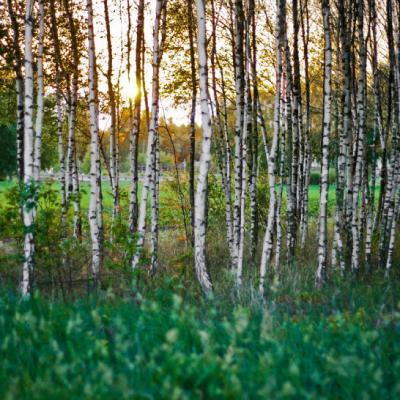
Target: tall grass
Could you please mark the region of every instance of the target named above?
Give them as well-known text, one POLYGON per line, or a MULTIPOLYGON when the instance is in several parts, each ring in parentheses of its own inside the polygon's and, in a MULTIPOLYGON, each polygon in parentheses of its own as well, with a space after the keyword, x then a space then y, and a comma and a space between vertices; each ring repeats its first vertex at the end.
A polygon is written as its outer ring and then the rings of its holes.
POLYGON ((319 291, 308 289, 305 282, 296 286, 281 279, 270 292, 266 303, 248 302, 230 302, 221 296, 207 300, 197 296, 178 280, 160 278, 155 289, 136 286, 131 299, 116 298, 110 291, 93 298, 71 302, 49 301, 37 295, 28 301, 22 301, 11 293, 0 293, 0 398, 18 398, 41 399, 47 398, 170 399, 208 398, 251 399, 325 398, 329 399, 364 398, 394 399, 400 396, 400 321, 398 285, 382 280, 352 282, 353 277, 330 285, 319 291))

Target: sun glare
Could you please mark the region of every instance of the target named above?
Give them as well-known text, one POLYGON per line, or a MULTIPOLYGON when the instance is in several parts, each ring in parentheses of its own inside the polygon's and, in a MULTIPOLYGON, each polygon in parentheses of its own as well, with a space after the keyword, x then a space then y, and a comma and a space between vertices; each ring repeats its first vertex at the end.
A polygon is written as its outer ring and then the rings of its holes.
POLYGON ((132 78, 132 73, 131 75, 131 79, 129 79, 127 74, 125 72, 121 77, 120 86, 122 99, 123 98, 127 100, 129 99, 133 100, 136 96, 137 95, 139 90, 137 86, 135 81, 132 78))

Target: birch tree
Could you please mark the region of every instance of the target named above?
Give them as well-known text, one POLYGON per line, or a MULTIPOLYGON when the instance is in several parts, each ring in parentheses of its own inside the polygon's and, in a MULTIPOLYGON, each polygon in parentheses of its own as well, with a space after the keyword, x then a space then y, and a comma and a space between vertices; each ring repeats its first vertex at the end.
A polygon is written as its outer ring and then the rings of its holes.
POLYGON ((145 172, 143 185, 141 194, 137 232, 136 246, 132 260, 132 269, 134 270, 138 267, 145 239, 146 219, 147 203, 149 191, 154 171, 155 162, 154 161, 158 131, 159 99, 159 72, 161 60, 160 41, 160 27, 162 10, 166 5, 166 0, 156 0, 156 10, 153 31, 153 51, 152 68, 153 72, 152 83, 152 99, 151 118, 148 135, 145 172))
POLYGON ((192 96, 191 101, 190 124, 190 150, 189 173, 189 198, 191 210, 190 211, 191 237, 192 247, 194 244, 194 229, 195 213, 194 209, 195 205, 195 151, 196 147, 195 126, 196 115, 197 97, 196 63, 195 56, 195 47, 193 13, 193 4, 192 0, 187 0, 188 30, 189 43, 190 55, 191 77, 192 96))
POLYGON ((100 167, 99 144, 98 112, 97 83, 96 57, 93 22, 93 7, 92 0, 87 0, 86 6, 87 10, 88 36, 89 76, 89 102, 90 124, 90 199, 88 216, 89 220, 91 238, 92 252, 92 258, 91 269, 95 284, 96 285, 99 279, 101 263, 101 250, 100 229, 99 222, 101 218, 101 209, 99 208, 100 196, 100 182, 99 177, 100 167))
POLYGON ((66 223, 67 204, 66 181, 65 158, 63 134, 63 120, 64 116, 62 100, 63 97, 62 92, 62 77, 65 77, 60 48, 60 44, 57 23, 58 23, 54 7, 50 7, 51 27, 54 52, 54 57, 56 77, 56 98, 57 120, 58 151, 59 164, 60 168, 59 174, 61 198, 61 223, 62 229, 65 229, 66 223))
POLYGON ((277 13, 275 29, 275 87, 274 110, 274 116, 273 135, 270 150, 266 149, 267 162, 268 168, 268 173, 269 195, 270 193, 267 221, 263 244, 260 267, 260 276, 259 289, 260 295, 264 295, 266 276, 267 270, 272 257, 274 228, 275 228, 277 200, 275 183, 276 167, 276 153, 280 132, 281 83, 282 73, 282 52, 283 40, 284 16, 286 4, 286 0, 277 0, 277 13))
POLYGON ((24 129, 24 80, 22 70, 23 63, 22 58, 20 44, 20 28, 18 20, 17 9, 15 2, 12 0, 7 0, 8 12, 13 32, 13 36, 14 64, 14 68, 16 79, 17 116, 16 131, 17 129, 17 156, 18 178, 22 184, 24 177, 24 151, 23 147, 24 129))
POLYGON ((74 20, 74 15, 69 0, 63 0, 64 7, 67 17, 69 30, 71 39, 72 61, 72 72, 71 89, 68 98, 68 136, 67 159, 67 192, 69 199, 72 194, 73 200, 74 216, 73 225, 73 235, 76 239, 80 238, 81 234, 80 205, 80 194, 79 179, 76 155, 76 145, 75 141, 76 131, 76 118, 78 95, 79 63, 79 55, 78 42, 76 28, 76 24, 74 20))
POLYGON ((40 176, 41 162, 42 135, 44 107, 44 90, 43 67, 43 51, 44 29, 44 22, 45 14, 43 0, 38 0, 39 14, 39 25, 38 42, 37 65, 37 103, 35 127, 34 146, 34 177, 35 181, 39 181, 40 176))
POLYGON ((110 133, 110 141, 109 139, 110 147, 110 177, 112 190, 113 202, 112 219, 113 225, 119 212, 119 187, 118 164, 117 153, 118 155, 118 142, 116 106, 116 99, 113 81, 113 56, 112 37, 111 33, 108 0, 103 0, 105 21, 106 30, 107 52, 107 70, 106 74, 110 111, 111 118, 110 133))
POLYGON ((22 196, 23 223, 24 225, 24 261, 22 274, 21 291, 24 296, 28 296, 31 293, 33 280, 34 256, 34 216, 37 203, 37 184, 34 173, 34 137, 33 98, 34 92, 33 69, 32 65, 33 61, 32 47, 33 35, 33 25, 34 21, 33 12, 33 0, 27 0, 25 4, 25 39, 24 62, 25 69, 24 84, 24 184, 22 196))
POLYGON ((321 142, 321 170, 320 193, 318 231, 318 264, 315 279, 317 286, 322 284, 327 265, 327 214, 328 192, 329 152, 329 145, 331 129, 331 101, 332 89, 331 85, 332 63, 331 33, 330 28, 330 7, 329 0, 323 0, 322 4, 322 8, 324 32, 324 76, 323 99, 322 141, 321 142))
POLYGON ((211 139, 212 131, 209 104, 208 92, 207 49, 205 0, 197 0, 197 24, 198 30, 197 43, 199 62, 199 82, 203 136, 202 141, 202 146, 197 183, 195 199, 195 219, 194 240, 195 244, 194 249, 195 267, 197 278, 204 293, 208 293, 213 290, 211 280, 207 270, 206 259, 206 201, 208 181, 208 176, 211 160, 211 139))
MULTIPOLYGON (((144 43, 144 0, 139 0, 138 7, 136 29, 135 65, 135 85, 136 91, 134 100, 133 124, 130 136, 130 155, 132 180, 130 194, 129 217, 129 232, 134 233, 137 226, 138 212, 138 142, 140 127, 141 106, 142 98, 142 91, 141 87, 142 77, 142 51, 144 43)), ((130 46, 129 41, 127 46, 130 46)))

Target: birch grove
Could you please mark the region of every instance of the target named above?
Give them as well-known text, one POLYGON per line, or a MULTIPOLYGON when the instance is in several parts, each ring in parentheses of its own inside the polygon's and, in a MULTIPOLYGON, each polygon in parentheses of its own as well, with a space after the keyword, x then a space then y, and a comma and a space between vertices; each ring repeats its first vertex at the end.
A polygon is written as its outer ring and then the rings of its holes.
POLYGON ((152 276, 184 261, 197 279, 204 294, 217 290, 220 275, 230 282, 238 295, 251 284, 262 298, 285 273, 293 274, 306 262, 312 269, 313 282, 319 289, 334 276, 379 271, 389 279, 397 266, 400 207, 400 9, 395 0, 346 0, 314 2, 307 0, 195 0, 152 0, 87 0, 86 7, 69 0, 57 0, 51 5, 42 0, 8 1, 0 9, 5 17, 4 30, 4 77, 13 83, 11 126, 15 129, 15 160, 24 240, 21 291, 26 296, 34 289, 36 220, 40 220, 42 182, 55 180, 62 259, 59 276, 68 268, 74 274, 69 252, 90 251, 90 263, 85 270, 98 288, 103 283, 102 271, 119 262, 129 266, 129 274, 145 270, 152 276))

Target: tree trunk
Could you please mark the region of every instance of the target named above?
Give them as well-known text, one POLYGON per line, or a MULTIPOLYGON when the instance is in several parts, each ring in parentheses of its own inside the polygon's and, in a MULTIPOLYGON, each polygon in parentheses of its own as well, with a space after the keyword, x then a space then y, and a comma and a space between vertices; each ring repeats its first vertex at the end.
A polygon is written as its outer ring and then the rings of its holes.
POLYGON ((134 101, 133 126, 130 137, 130 154, 132 181, 130 193, 129 220, 129 229, 132 235, 137 228, 138 218, 138 143, 140 128, 141 112, 142 90, 142 63, 141 63, 144 38, 143 34, 144 30, 144 0, 140 0, 138 4, 138 9, 136 29, 135 67, 135 79, 136 91, 134 101))
POLYGON ((162 9, 166 4, 165 0, 156 0, 156 12, 153 31, 153 57, 152 66, 153 70, 152 87, 152 101, 151 118, 148 135, 145 174, 141 195, 138 221, 136 246, 132 260, 132 269, 134 270, 138 268, 145 238, 146 220, 146 215, 148 195, 151 186, 154 169, 154 156, 158 131, 159 97, 159 71, 162 52, 160 48, 160 42, 159 35, 162 9))
POLYGON ((100 199, 100 187, 99 176, 100 168, 99 145, 98 108, 97 85, 96 56, 93 25, 93 9, 92 0, 87 0, 88 28, 89 69, 89 101, 90 123, 90 132, 91 136, 90 147, 90 194, 89 213, 88 213, 92 246, 92 263, 91 268, 95 286, 97 286, 100 277, 101 259, 101 240, 99 223, 100 215, 99 203, 100 199))
POLYGON ((23 141, 24 135, 24 80, 22 72, 22 59, 20 45, 20 29, 17 18, 16 11, 14 9, 13 0, 7 0, 8 11, 13 31, 13 38, 14 56, 15 60, 14 69, 16 77, 16 87, 17 109, 17 122, 16 126, 17 136, 17 159, 18 177, 21 184, 24 178, 24 163, 23 165, 24 155, 23 141))
POLYGON ((39 26, 38 43, 37 66, 37 105, 35 127, 34 150, 34 179, 38 182, 40 177, 41 163, 42 132, 43 126, 44 104, 44 93, 43 70, 43 50, 44 28, 44 22, 45 14, 43 0, 38 0, 39 10, 39 26))
POLYGON ((187 0, 188 25, 188 29, 190 52, 191 78, 192 97, 191 101, 190 124, 190 149, 189 172, 189 195, 191 211, 190 215, 191 227, 191 239, 192 247, 194 244, 194 221, 195 212, 194 208, 195 200, 195 148, 196 144, 195 139, 195 122, 196 114, 197 92, 196 70, 195 51, 194 43, 193 10, 192 0, 187 0))
POLYGON ((323 100, 323 114, 321 151, 322 155, 321 160, 321 181, 320 196, 319 213, 318 236, 318 265, 315 278, 317 287, 322 284, 327 265, 327 213, 328 193, 329 185, 328 181, 329 163, 329 147, 331 127, 331 95, 332 89, 331 84, 332 62, 331 33, 330 35, 330 7, 329 0, 323 0, 322 6, 324 33, 324 77, 323 100))
POLYGON ((25 42, 24 63, 25 67, 24 90, 24 184, 22 201, 24 232, 24 260, 21 287, 22 296, 29 296, 32 290, 34 261, 34 215, 37 204, 37 182, 35 181, 34 166, 34 138, 33 115, 33 82, 32 53, 33 25, 34 21, 33 14, 33 0, 27 0, 25 11, 25 42))
POLYGON ((116 118, 116 99, 113 82, 113 64, 112 41, 108 5, 108 0, 103 0, 106 32, 108 63, 107 61, 107 72, 106 74, 111 117, 109 149, 110 153, 110 172, 113 201, 112 218, 112 224, 113 226, 119 213, 119 183, 117 159, 117 148, 118 144, 116 118))
POLYGON ((72 84, 71 93, 69 97, 68 111, 69 115, 68 122, 69 135, 68 133, 67 175, 67 193, 73 197, 74 214, 73 233, 74 238, 79 239, 81 235, 80 204, 80 194, 78 168, 77 164, 76 153, 75 133, 76 129, 76 114, 78 95, 79 63, 79 54, 76 27, 73 12, 70 7, 69 0, 64 0, 64 7, 67 14, 68 22, 71 38, 71 44, 73 56, 72 69, 72 84))
POLYGON ((259 289, 260 295, 264 295, 266 275, 272 255, 273 245, 273 237, 276 218, 276 211, 277 201, 275 184, 276 168, 276 151, 278 143, 280 131, 280 114, 282 66, 282 50, 283 40, 284 16, 286 4, 286 0, 278 0, 278 12, 276 21, 275 34, 276 57, 275 78, 274 121, 273 136, 270 150, 267 155, 268 173, 268 179, 270 196, 266 230, 264 237, 263 245, 260 268, 260 276, 259 289))
POLYGON ((202 147, 195 199, 195 266, 197 278, 204 293, 212 292, 212 284, 206 266, 206 201, 208 182, 208 173, 211 161, 211 137, 212 133, 210 113, 208 102, 207 62, 206 23, 205 0, 197 0, 198 49, 199 61, 199 81, 201 108, 202 122, 203 132, 202 147))

